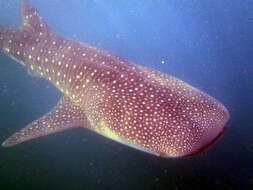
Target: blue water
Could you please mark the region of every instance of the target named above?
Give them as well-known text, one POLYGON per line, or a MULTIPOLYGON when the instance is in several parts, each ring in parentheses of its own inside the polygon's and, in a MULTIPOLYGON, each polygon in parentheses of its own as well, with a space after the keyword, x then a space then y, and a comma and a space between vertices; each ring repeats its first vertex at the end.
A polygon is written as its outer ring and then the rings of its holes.
MULTIPOLYGON (((185 159, 163 159, 135 150, 112 141, 89 131, 77 129, 56 134, 30 141, 12 148, 0 148, 0 189, 77 189, 139 189, 173 190, 188 189, 253 189, 253 34, 253 3, 247 0, 243 1, 224 0, 220 1, 207 0, 203 1, 177 0, 123 0, 119 1, 111 0, 77 0, 73 1, 65 0, 50 0, 36 1, 32 2, 53 31, 70 38, 84 42, 99 48, 108 50, 135 63, 154 68, 177 77, 211 95, 224 103, 230 112, 231 116, 227 131, 222 139, 208 151, 196 157, 185 159)), ((2 142, 13 133, 49 111, 57 102, 61 95, 59 91, 46 81, 29 75, 23 67, 4 55, 0 54, 0 141, 2 142)), ((20 23, 20 1, 15 0, 0 1, 0 24, 11 27, 18 27, 20 23)))

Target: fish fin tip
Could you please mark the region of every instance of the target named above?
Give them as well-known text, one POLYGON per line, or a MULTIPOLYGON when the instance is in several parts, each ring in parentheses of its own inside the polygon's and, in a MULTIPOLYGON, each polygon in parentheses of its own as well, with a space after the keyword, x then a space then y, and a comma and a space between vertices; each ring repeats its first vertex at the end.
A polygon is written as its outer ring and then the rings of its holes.
POLYGON ((55 108, 50 111, 49 113, 35 121, 31 123, 19 131, 15 133, 11 136, 5 141, 2 144, 3 147, 10 147, 24 142, 33 139, 59 132, 69 129, 84 126, 88 123, 83 112, 81 108, 73 104, 71 100, 68 97, 64 96, 55 107, 55 108))
POLYGON ((16 143, 13 143, 12 140, 13 139, 12 136, 10 137, 3 142, 2 142, 1 146, 6 148, 14 146, 16 143))
POLYGON ((9 147, 7 146, 6 145, 6 141, 2 142, 1 146, 4 147, 9 147))
POLYGON ((22 1, 21 10, 22 24, 21 29, 28 30, 26 31, 31 31, 34 33, 39 34, 44 32, 44 33, 49 31, 49 27, 39 14, 37 10, 35 8, 29 1, 25 0, 22 1))

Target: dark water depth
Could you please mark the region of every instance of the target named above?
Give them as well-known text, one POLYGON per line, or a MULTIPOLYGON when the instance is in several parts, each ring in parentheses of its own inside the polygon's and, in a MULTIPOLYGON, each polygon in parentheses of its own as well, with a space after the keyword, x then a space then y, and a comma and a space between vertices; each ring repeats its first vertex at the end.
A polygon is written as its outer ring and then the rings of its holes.
MULTIPOLYGON (((39 1, 33 0, 32 3, 55 32, 70 38, 88 43, 93 46, 113 52, 124 58, 141 65, 151 67, 172 75, 200 89, 221 101, 230 111, 231 119, 224 137, 208 151, 196 157, 184 159, 163 159, 133 149, 122 145, 86 130, 77 129, 55 134, 30 141, 11 148, 0 147, 0 190, 41 189, 118 189, 122 190, 137 189, 173 190, 190 189, 253 189, 253 34, 253 3, 249 1, 237 1, 225 0, 221 1, 151 0, 128 1, 130 0, 112 1, 88 0, 84 1, 50 0, 39 1)), ((49 111, 61 97, 61 93, 48 82, 44 80, 30 76, 23 67, 0 52, 0 141, 2 142, 12 134, 26 125, 49 111)), ((18 27, 20 23, 20 1, 16 0, 0 1, 0 24, 11 27, 18 27)))

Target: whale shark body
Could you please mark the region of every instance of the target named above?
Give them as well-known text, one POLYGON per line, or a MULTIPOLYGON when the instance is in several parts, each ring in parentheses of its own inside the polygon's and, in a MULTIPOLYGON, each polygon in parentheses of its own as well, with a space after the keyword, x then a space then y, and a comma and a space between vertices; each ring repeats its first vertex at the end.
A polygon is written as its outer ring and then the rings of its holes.
POLYGON ((204 151, 218 140, 223 135, 229 116, 227 109, 218 101, 197 89, 176 78, 152 69, 132 63, 104 50, 100 50, 80 42, 65 38, 53 32, 32 5, 27 1, 22 1, 22 25, 17 29, 8 28, 0 26, 0 50, 10 56, 26 67, 30 74, 47 79, 62 92, 63 96, 56 106, 48 113, 14 134, 3 142, 2 146, 10 147, 25 141, 76 127, 86 128, 121 143, 152 154, 163 157, 182 157, 194 155, 204 151))

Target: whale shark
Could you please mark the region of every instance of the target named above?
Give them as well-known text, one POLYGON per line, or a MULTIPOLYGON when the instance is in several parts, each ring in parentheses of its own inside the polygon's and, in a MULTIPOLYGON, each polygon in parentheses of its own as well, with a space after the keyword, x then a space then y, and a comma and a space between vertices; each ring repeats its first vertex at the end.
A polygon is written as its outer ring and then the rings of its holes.
POLYGON ((31 75, 50 81, 54 86, 62 92, 62 97, 57 104, 51 111, 40 118, 32 122, 19 131, 15 133, 2 143, 2 147, 10 147, 32 139, 73 128, 85 128, 125 145, 154 155, 167 158, 174 157, 184 157, 196 155, 206 150, 218 141, 223 135, 229 119, 229 113, 225 106, 214 98, 186 83, 174 77, 154 69, 136 64, 107 51, 98 49, 82 42, 66 38, 53 32, 31 3, 26 0, 22 0, 21 9, 22 25, 18 28, 10 28, 0 25, 0 46, 1 52, 9 56, 25 67, 31 75))

